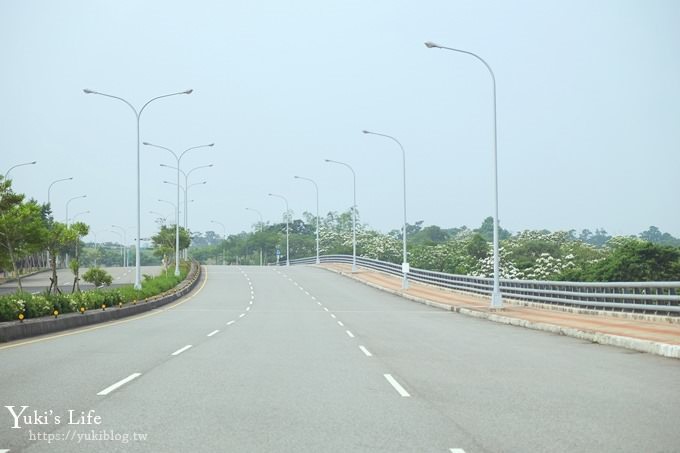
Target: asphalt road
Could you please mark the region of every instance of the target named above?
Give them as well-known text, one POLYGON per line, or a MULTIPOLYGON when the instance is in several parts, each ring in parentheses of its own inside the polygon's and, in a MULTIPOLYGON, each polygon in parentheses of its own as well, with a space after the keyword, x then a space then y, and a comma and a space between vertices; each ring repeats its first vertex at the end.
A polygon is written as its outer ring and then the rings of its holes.
POLYGON ((178 304, 124 321, 52 337, 0 345, 0 401, 17 413, 28 406, 16 424, 9 408, 0 407, 0 450, 37 452, 108 451, 295 452, 680 452, 680 361, 474 319, 403 300, 324 270, 310 267, 274 268, 209 266, 205 283, 191 296, 178 304), (69 409, 75 420, 87 423, 69 424, 69 409))
MULTIPOLYGON (((22 286, 25 291, 33 293, 39 293, 44 291, 49 288, 50 284, 51 271, 47 271, 22 278, 22 286)), ((102 268, 106 271, 114 278, 111 287, 134 283, 134 266, 129 268, 117 267, 102 268)), ((64 292, 71 292, 73 285, 73 274, 70 269, 57 269, 59 287, 64 292)), ((17 291, 18 286, 16 281, 12 281, 4 284, 0 284, 0 295, 12 293, 17 291)), ((156 275, 161 271, 161 267, 157 266, 144 266, 141 270, 142 274, 156 275)), ((82 268, 80 271, 81 278, 80 285, 81 290, 85 290, 94 289, 93 285, 83 281, 82 276, 89 268, 82 268)))

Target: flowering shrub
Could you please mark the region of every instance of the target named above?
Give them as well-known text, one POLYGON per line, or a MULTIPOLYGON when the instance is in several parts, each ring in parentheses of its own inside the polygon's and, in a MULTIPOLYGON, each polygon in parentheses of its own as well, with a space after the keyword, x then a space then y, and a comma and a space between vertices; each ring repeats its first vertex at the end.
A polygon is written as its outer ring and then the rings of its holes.
POLYGON ((13 321, 18 319, 19 312, 23 312, 26 318, 32 318, 51 315, 55 308, 61 313, 78 312, 82 306, 87 310, 100 309, 102 304, 111 307, 116 305, 142 299, 156 295, 175 287, 185 278, 188 272, 188 266, 184 265, 181 269, 180 277, 162 275, 144 280, 141 290, 135 290, 132 285, 114 289, 86 291, 69 294, 55 294, 51 295, 41 294, 18 293, 0 296, 0 321, 13 321))

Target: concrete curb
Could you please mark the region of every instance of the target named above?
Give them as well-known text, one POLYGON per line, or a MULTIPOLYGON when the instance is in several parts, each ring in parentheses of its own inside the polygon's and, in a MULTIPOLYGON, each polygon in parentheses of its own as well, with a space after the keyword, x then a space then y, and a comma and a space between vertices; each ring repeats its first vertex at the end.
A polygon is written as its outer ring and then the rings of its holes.
POLYGON ((535 322, 501 315, 491 312, 487 312, 440 303, 380 286, 373 283, 364 281, 350 274, 326 267, 321 268, 347 277, 366 285, 404 298, 436 308, 454 312, 468 316, 514 326, 566 336, 605 345, 613 346, 666 357, 680 359, 680 345, 675 345, 604 333, 588 331, 552 324, 535 322))
POLYGON ((120 308, 110 307, 105 310, 89 310, 83 314, 77 313, 68 313, 57 318, 45 317, 25 320, 24 322, 14 321, 3 323, 0 327, 0 343, 12 341, 56 332, 119 319, 152 310, 181 298, 193 290, 201 279, 202 273, 200 265, 196 265, 190 272, 186 279, 178 286, 157 296, 140 301, 135 304, 129 303, 120 308))

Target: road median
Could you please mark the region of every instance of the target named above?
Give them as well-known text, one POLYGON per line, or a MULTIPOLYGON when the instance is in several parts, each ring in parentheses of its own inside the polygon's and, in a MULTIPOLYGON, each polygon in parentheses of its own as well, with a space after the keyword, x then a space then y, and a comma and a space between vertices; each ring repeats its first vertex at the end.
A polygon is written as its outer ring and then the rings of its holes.
POLYGON ((111 307, 101 310, 89 310, 83 313, 71 313, 60 315, 56 317, 43 317, 18 321, 4 322, 0 324, 0 343, 22 339, 62 331, 115 320, 135 315, 152 310, 177 300, 191 292, 202 278, 201 266, 197 263, 193 262, 186 278, 177 286, 158 295, 134 302, 129 302, 121 306, 111 307))

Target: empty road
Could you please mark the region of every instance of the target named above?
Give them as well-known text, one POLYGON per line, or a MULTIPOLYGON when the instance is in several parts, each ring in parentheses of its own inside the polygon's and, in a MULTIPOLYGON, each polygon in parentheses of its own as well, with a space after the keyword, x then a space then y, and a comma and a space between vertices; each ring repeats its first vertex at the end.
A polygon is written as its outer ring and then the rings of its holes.
POLYGON ((137 317, 68 333, 0 345, 1 403, 0 426, 0 450, 38 452, 109 451, 291 452, 680 452, 680 361, 584 342, 579 340, 474 319, 407 301, 315 267, 278 268, 207 266, 207 277, 187 299, 137 317))

